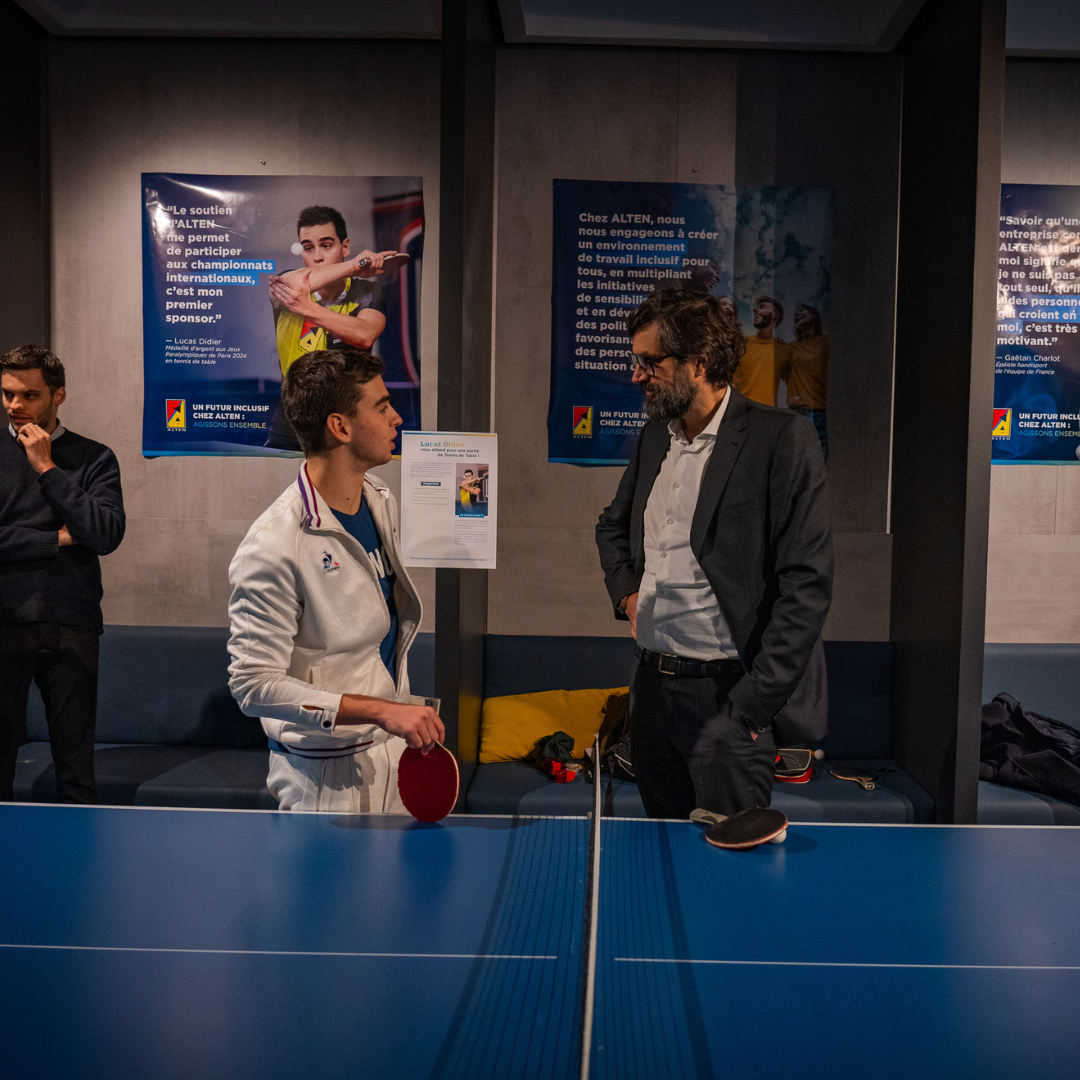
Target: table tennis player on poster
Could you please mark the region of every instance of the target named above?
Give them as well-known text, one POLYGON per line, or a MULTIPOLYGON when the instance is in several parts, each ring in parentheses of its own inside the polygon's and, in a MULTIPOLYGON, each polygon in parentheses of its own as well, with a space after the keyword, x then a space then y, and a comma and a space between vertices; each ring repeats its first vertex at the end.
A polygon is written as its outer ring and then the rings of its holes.
POLYGON ((402 432, 402 546, 404 565, 455 568, 495 569, 497 526, 497 435, 487 433, 402 432))

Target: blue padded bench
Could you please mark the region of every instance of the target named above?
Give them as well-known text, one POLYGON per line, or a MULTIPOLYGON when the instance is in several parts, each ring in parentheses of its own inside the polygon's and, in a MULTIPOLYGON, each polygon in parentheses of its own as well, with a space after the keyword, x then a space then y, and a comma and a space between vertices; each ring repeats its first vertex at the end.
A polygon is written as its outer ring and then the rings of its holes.
MULTIPOLYGON (((259 721, 241 715, 227 687, 227 628, 107 626, 101 642, 95 764, 99 803, 115 805, 177 806, 227 808, 275 808, 276 802, 265 788, 268 749, 259 721)), ((29 743, 21 748, 15 782, 16 800, 54 801, 55 778, 41 698, 33 687, 28 712, 29 743)))
MULTIPOLYGON (((101 642, 98 715, 95 766, 100 804, 248 809, 276 809, 277 803, 265 787, 269 752, 259 720, 243 716, 227 688, 227 628, 107 626, 101 642)), ((33 687, 28 712, 28 743, 21 748, 15 781, 15 799, 22 801, 55 801, 55 778, 41 698, 33 687)), ((417 668, 415 693, 433 694, 433 634, 421 635, 410 654, 410 672, 417 668)))
MULTIPOLYGON (((918 823, 933 821, 933 800, 892 761, 892 646, 886 642, 826 642, 830 687, 830 733, 821 744, 831 762, 854 762, 897 770, 881 776, 875 791, 867 792, 854 783, 837 780, 820 765, 813 780, 804 785, 776 784, 772 803, 796 821, 918 823)), ((634 665, 633 641, 622 638, 518 636, 488 635, 485 644, 484 697, 554 690, 628 685, 634 665)), ((478 765, 466 797, 466 811, 473 813, 582 814, 591 810, 592 786, 579 780, 567 785, 553 783, 529 762, 503 762, 478 765)), ((606 777, 603 792, 604 812, 614 816, 645 816, 636 784, 606 777)))
MULTIPOLYGON (((1080 728, 1080 644, 1020 644, 988 643, 984 651, 983 702, 989 702, 997 693, 1005 692, 1012 695, 1028 709, 1080 728)), ((1080 807, 1045 795, 984 781, 979 782, 978 818, 979 824, 1062 825, 1080 825, 1080 807)))

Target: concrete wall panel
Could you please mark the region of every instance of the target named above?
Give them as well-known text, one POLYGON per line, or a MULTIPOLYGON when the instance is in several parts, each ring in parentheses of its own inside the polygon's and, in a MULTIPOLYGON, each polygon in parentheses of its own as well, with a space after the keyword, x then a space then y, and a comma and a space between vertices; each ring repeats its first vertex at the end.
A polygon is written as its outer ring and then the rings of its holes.
MULTIPOLYGON (((546 422, 550 365, 552 180, 556 178, 655 181, 675 179, 678 153, 679 107, 679 53, 591 49, 511 50, 500 52, 498 70, 498 193, 494 403, 495 429, 500 434, 500 567, 489 580, 489 631, 494 633, 619 634, 622 628, 610 614, 592 534, 599 512, 613 496, 622 469, 547 464, 546 422)), ((730 111, 734 102, 715 101, 716 113, 730 111)))
MULTIPOLYGON (((238 174, 423 175, 428 226, 423 297, 424 415, 435 421, 439 135, 439 55, 436 43, 149 40, 131 41, 52 39, 49 51, 53 226, 53 343, 69 372, 69 402, 61 413, 66 424, 113 447, 121 463, 129 524, 126 542, 103 562, 105 621, 136 624, 221 625, 227 623, 227 564, 248 525, 296 476, 294 460, 199 458, 144 459, 141 455, 142 373, 140 172, 155 171, 238 174)), ((433 571, 417 573, 432 630, 433 571)), ((395 488, 401 470, 392 462, 379 474, 395 488)))
POLYGON ((886 521, 891 399, 899 70, 893 58, 799 57, 666 50, 504 49, 499 58, 497 277, 494 404, 502 470, 499 568, 489 582, 490 630, 499 633, 621 634, 623 625, 612 620, 592 535, 597 516, 613 495, 622 469, 547 464, 546 421, 550 363, 551 181, 556 178, 721 183, 746 183, 822 184, 838 191, 834 310, 836 425, 836 456, 830 459, 832 505, 837 536, 838 586, 827 635, 870 639, 888 637, 889 544, 886 521))
MULTIPOLYGON (((887 621, 889 546, 884 523, 891 319, 893 236, 856 248, 859 221, 895 220, 895 65, 887 58, 757 57, 698 50, 501 49, 498 66, 497 197, 494 416, 502 442, 500 569, 491 574, 489 629, 498 633, 622 634, 625 628, 611 619, 592 536, 596 518, 615 490, 621 470, 548 464, 545 457, 550 355, 551 182, 555 177, 735 183, 737 159, 763 173, 744 182, 821 183, 838 187, 838 211, 854 222, 844 256, 858 264, 837 273, 837 341, 844 375, 833 388, 850 420, 837 419, 833 494, 839 571, 829 637, 882 637, 887 621), (870 192, 858 192, 857 176, 871 176, 870 192)), ((71 374, 67 424, 116 448, 123 470, 131 528, 128 541, 105 561, 105 617, 110 622, 224 624, 227 560, 252 519, 293 479, 292 461, 141 457, 142 364, 139 175, 142 171, 308 174, 423 174, 428 220, 423 322, 425 423, 434 427, 438 231, 439 67, 435 43, 65 40, 50 42, 54 341, 71 374)), ((417 573, 432 629, 433 571, 417 573)), ((379 472, 396 489, 400 468, 393 462, 379 472)))

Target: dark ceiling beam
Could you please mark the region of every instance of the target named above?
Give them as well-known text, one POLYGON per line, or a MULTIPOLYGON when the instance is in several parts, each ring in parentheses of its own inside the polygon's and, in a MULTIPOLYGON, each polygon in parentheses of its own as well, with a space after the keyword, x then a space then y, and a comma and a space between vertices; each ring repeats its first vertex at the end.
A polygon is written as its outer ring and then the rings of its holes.
POLYGON ((130 0, 126 5, 92 0, 76 3, 41 0, 17 0, 18 4, 48 32, 59 36, 281 38, 437 39, 439 35, 439 0, 413 0, 409 3, 365 5, 354 4, 313 6, 296 0, 233 0, 213 7, 188 0, 130 0))
MULTIPOLYGON (((655 7, 655 26, 640 25, 640 33, 634 36, 617 32, 623 23, 638 24, 632 15, 623 10, 618 17, 612 17, 609 6, 593 2, 575 4, 573 12, 561 17, 547 12, 540 17, 551 33, 530 32, 527 14, 528 0, 497 0, 506 42, 511 44, 649 47, 845 52, 890 52, 926 0, 878 0, 873 14, 884 20, 878 33, 869 32, 864 25, 871 4, 864 4, 857 17, 850 17, 833 40, 804 41, 780 38, 769 31, 780 19, 769 17, 770 0, 715 7, 717 23, 723 18, 724 25, 695 25, 691 19, 701 14, 701 7, 677 1, 655 7), (554 27, 561 24, 565 32, 554 32, 554 27)), ((839 12, 827 20, 840 25, 845 16, 839 12)), ((808 16, 802 27, 812 26, 814 16, 808 16)))

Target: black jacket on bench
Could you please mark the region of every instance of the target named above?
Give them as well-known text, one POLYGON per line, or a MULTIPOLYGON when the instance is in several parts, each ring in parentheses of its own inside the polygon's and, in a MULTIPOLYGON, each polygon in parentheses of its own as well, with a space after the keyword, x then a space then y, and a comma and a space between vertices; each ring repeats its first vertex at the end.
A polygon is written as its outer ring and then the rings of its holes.
POLYGON ((101 602, 102 592, 99 557, 114 551, 124 537, 125 523, 119 465, 110 448, 67 430, 52 441, 52 457, 56 467, 39 476, 31 467, 23 449, 5 423, 0 430, 0 623, 53 622, 102 630, 101 602), (65 525, 75 543, 61 549, 57 533, 65 525))
POLYGON ((1025 709, 1019 701, 1007 693, 1001 693, 982 708, 980 779, 1040 793, 1080 806, 1080 731, 1065 723, 1025 709))

